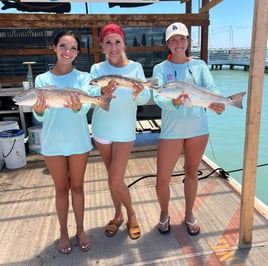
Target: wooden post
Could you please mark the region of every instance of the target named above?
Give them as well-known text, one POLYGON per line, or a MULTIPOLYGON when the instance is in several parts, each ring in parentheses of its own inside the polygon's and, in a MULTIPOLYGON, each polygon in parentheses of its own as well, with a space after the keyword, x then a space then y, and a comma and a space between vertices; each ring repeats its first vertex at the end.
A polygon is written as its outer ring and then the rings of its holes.
MULTIPOLYGON (((207 64, 208 60, 208 29, 208 25, 202 25, 201 28, 201 52, 200 56, 207 64)), ((209 0, 202 0, 202 7, 203 7, 209 3, 209 0)), ((207 11, 203 13, 208 13, 208 11, 207 11)))
POLYGON ((252 243, 253 221, 255 196, 256 178, 259 140, 262 99, 264 79, 265 58, 267 41, 268 27, 268 0, 255 0, 254 7, 253 27, 252 32, 251 54, 248 91, 247 113, 246 124, 246 129, 244 149, 244 157, 242 187, 242 195, 241 204, 240 221, 239 244, 240 248, 250 247, 252 243))
POLYGON ((96 63, 100 62, 100 59, 99 52, 96 52, 98 47, 99 47, 99 40, 98 31, 96 27, 92 28, 91 27, 93 39, 93 48, 96 48, 93 56, 94 60, 94 63, 96 63))

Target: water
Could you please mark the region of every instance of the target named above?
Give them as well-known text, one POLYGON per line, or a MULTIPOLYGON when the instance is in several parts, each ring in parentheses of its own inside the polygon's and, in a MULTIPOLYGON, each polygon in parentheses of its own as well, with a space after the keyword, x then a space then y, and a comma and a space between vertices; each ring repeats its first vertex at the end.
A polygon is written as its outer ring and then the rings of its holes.
MULTIPOLYGON (((218 115, 208 110, 210 133, 210 139, 205 152, 205 155, 226 171, 235 171, 230 173, 233 178, 241 184, 243 172, 234 170, 243 169, 244 144, 245 138, 246 115, 247 101, 247 94, 243 101, 243 105, 244 109, 241 110, 230 106, 226 106, 226 110, 222 115, 218 115)), ((211 71, 214 78, 215 82, 220 89, 222 95, 227 96, 242 91, 248 91, 249 71, 237 70, 232 70, 224 69, 222 70, 215 70, 211 71)), ((267 137, 268 129, 268 75, 266 72, 264 79, 262 111, 259 145, 258 165, 268 164, 268 139, 267 137)), ((256 189, 256 197, 268 205, 267 182, 268 166, 260 166, 257 168, 256 189)))

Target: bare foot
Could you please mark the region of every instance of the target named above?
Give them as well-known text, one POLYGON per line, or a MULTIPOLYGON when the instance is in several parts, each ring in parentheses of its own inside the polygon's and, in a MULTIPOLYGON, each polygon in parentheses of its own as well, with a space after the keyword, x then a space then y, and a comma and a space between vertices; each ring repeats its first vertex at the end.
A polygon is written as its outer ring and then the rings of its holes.
POLYGON ((58 243, 58 250, 59 252, 64 254, 68 254, 72 251, 71 244, 70 240, 68 235, 61 235, 58 243))
POLYGON ((90 239, 86 233, 84 232, 86 231, 81 231, 79 235, 77 233, 77 239, 79 243, 79 248, 80 246, 81 251, 88 251, 91 247, 91 243, 90 239))

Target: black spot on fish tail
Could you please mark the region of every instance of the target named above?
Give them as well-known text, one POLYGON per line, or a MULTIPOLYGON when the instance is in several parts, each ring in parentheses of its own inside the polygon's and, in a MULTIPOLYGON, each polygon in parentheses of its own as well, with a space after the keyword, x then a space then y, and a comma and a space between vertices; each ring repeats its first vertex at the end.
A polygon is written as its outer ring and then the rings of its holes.
POLYGON ((229 104, 240 109, 243 109, 242 101, 244 96, 245 96, 246 92, 242 92, 235 94, 228 97, 229 101, 230 100, 229 104))

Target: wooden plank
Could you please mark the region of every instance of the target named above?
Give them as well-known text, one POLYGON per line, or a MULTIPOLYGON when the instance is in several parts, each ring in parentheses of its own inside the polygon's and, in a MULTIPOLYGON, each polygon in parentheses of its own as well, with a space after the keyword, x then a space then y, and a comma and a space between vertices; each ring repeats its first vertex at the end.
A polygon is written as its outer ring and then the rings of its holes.
MULTIPOLYGON (((200 52, 200 58, 207 62, 208 56, 208 25, 201 25, 201 33, 202 39, 201 37, 200 52)), ((202 0, 202 6, 205 6, 209 1, 210 0, 202 0)), ((206 12, 202 14, 208 14, 208 12, 206 12)))
POLYGON ((224 0, 212 0, 208 2, 199 9, 199 12, 202 13, 207 12, 212 8, 224 0))
POLYGON ((139 122, 140 121, 136 121, 136 132, 142 132, 143 131, 142 127, 139 122))
POLYGON ((0 55, 4 56, 15 55, 20 55, 25 56, 26 54, 29 55, 45 55, 54 54, 54 53, 53 49, 49 48, 48 49, 44 48, 38 48, 34 49, 0 49, 0 55))
POLYGON ((25 80, 25 74, 24 76, 18 77, 19 76, 13 77, 0 77, 0 83, 12 84, 13 83, 20 83, 25 80))
POLYGON ((151 125, 148 120, 142 120, 138 122, 141 124, 143 130, 148 130, 146 131, 151 130, 151 125))
POLYGON ((244 154, 242 189, 242 196, 240 218, 239 247, 242 248, 251 246, 252 242, 254 204, 256 181, 257 164, 260 129, 260 124, 262 105, 262 100, 264 81, 264 70, 268 28, 268 0, 255 0, 254 7, 254 17, 252 34, 251 57, 248 92, 247 114, 246 121, 246 128, 244 154))
POLYGON ((158 131, 161 129, 152 121, 154 120, 148 120, 148 122, 149 122, 151 127, 151 131, 156 132, 154 131, 158 131))
POLYGON ((161 119, 157 119, 153 120, 156 125, 160 128, 161 128, 161 119))
POLYGON ((207 62, 208 56, 208 33, 209 31, 208 26, 202 26, 201 29, 201 34, 203 37, 201 40, 201 46, 200 57, 206 62, 207 62))
POLYGON ((209 25, 209 18, 207 13, 203 13, 201 14, 133 14, 135 15, 127 14, 121 14, 123 15, 115 14, 96 15, 80 14, 79 15, 67 14, 1 14, 0 21, 1 28, 44 28, 48 29, 61 28, 99 28, 109 23, 116 23, 123 27, 132 27, 136 26, 145 27, 165 27, 175 21, 180 21, 190 26, 209 25))
MULTIPOLYGON (((49 48, 38 48, 34 49, 0 49, 0 55, 4 56, 13 55, 47 55, 54 54, 54 53, 53 49, 49 48)), ((126 52, 134 52, 138 53, 151 52, 155 52, 166 51, 166 47, 162 45, 160 46, 146 46, 128 47, 126 48, 126 52)), ((92 47, 91 49, 90 47, 90 53, 102 53, 102 48, 100 47, 96 48, 92 47)), ((81 50, 81 54, 87 54, 88 52, 88 48, 82 48, 81 50)))

